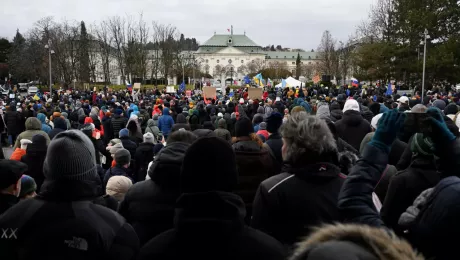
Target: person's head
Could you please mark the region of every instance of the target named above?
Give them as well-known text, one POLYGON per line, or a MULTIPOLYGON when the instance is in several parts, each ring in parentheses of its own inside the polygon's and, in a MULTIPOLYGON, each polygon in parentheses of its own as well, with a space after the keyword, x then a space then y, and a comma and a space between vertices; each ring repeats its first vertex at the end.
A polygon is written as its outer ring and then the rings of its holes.
POLYGON ((253 132, 254 134, 254 129, 252 125, 252 123, 250 119, 246 117, 242 117, 236 122, 235 127, 235 136, 238 137, 249 137, 253 132))
POLYGON ((344 113, 348 111, 355 111, 360 112, 360 108, 359 104, 356 100, 352 99, 348 99, 345 103, 343 110, 344 113))
POLYGON ((427 109, 427 107, 426 106, 421 104, 419 104, 415 105, 413 108, 412 106, 411 113, 425 113, 427 109))
POLYGON ((124 168, 128 168, 130 164, 131 159, 131 155, 129 151, 125 149, 119 149, 119 150, 115 152, 114 157, 116 164, 116 166, 124 168))
POLYGON ((31 177, 27 175, 22 175, 21 180, 21 188, 19 198, 21 199, 25 199, 32 198, 36 196, 37 185, 34 179, 31 177))
POLYGON ((119 131, 119 136, 120 138, 124 137, 128 137, 129 135, 129 130, 126 128, 124 128, 119 131))
POLYGON ((394 234, 380 228, 376 228, 363 225, 339 224, 334 225, 329 225, 319 228, 303 241, 297 244, 297 248, 288 260, 306 260, 327 259, 331 260, 336 259, 363 259, 376 260, 380 259, 393 260, 405 259, 408 260, 420 260, 425 259, 416 253, 408 242, 399 238, 394 234))
POLYGON ((444 110, 444 114, 447 115, 455 115, 457 114, 459 110, 457 105, 454 103, 450 103, 449 106, 448 104, 444 110))
POLYGON ((43 168, 43 172, 45 177, 45 181, 44 185, 56 181, 61 182, 100 182, 100 179, 97 173, 96 160, 96 152, 91 141, 82 131, 72 130, 58 133, 50 143, 47 150, 46 157, 43 168))
POLYGON ((309 116, 306 112, 298 112, 291 116, 281 128, 281 134, 283 138, 282 156, 284 161, 288 162, 293 166, 298 165, 325 162, 337 163, 337 148, 335 140, 325 121, 313 116, 309 116))
POLYGON ((106 187, 106 194, 107 194, 115 198, 116 200, 121 201, 123 200, 130 187, 133 185, 131 180, 128 178, 124 176, 112 176, 108 181, 106 187))
POLYGON ((267 131, 272 134, 278 132, 280 127, 281 127, 283 121, 283 117, 280 113, 276 112, 274 112, 269 116, 267 117, 266 121, 267 131))
POLYGON ((148 143, 155 144, 155 139, 152 133, 148 132, 144 134, 143 137, 143 141, 144 143, 148 143))
POLYGON ((19 197, 21 190, 21 178, 23 174, 27 169, 27 165, 21 162, 13 160, 8 160, 2 159, 0 162, 0 193, 13 195, 19 197))
POLYGON ((372 118, 371 122, 371 126, 373 129, 373 131, 377 130, 378 127, 378 123, 383 114, 381 113, 382 114, 378 114, 372 118))
POLYGON ((434 155, 433 147, 434 149, 434 144, 430 137, 428 137, 421 133, 417 133, 413 135, 411 145, 410 143, 410 148, 412 153, 415 157, 419 157, 432 158, 434 155))
POLYGON ((169 145, 178 142, 186 143, 190 144, 194 142, 197 138, 198 137, 194 134, 184 129, 178 129, 180 130, 171 133, 168 137, 167 144, 169 145))
MULTIPOLYGON (((124 148, 121 142, 117 143, 116 143, 112 145, 110 145, 106 148, 110 153, 113 159, 114 157, 116 152, 122 149, 124 149, 124 148)), ((120 140, 118 139, 112 139, 115 140, 120 140)))
POLYGON ((57 129, 67 130, 67 124, 65 120, 61 117, 56 117, 56 119, 55 117, 53 121, 54 125, 54 128, 57 129))
POLYGON ((90 123, 91 124, 85 124, 82 126, 80 130, 87 136, 91 139, 94 131, 95 129, 95 128, 94 124, 90 123))
POLYGON ((181 189, 182 193, 199 193, 213 191, 231 192, 236 189, 238 181, 238 174, 236 166, 236 160, 234 152, 229 143, 222 139, 217 137, 202 137, 197 140, 188 148, 183 161, 181 176, 181 189), (206 165, 206 167, 200 167, 200 165, 206 165))

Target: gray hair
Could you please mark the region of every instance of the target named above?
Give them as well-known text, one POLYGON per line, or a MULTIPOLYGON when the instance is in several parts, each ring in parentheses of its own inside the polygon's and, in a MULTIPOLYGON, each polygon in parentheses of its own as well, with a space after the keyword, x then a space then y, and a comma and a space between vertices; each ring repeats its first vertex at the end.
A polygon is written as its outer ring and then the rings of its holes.
POLYGON ((281 133, 287 149, 284 160, 294 165, 302 163, 314 163, 322 161, 325 162, 335 159, 334 162, 337 162, 337 147, 336 142, 325 121, 320 119, 317 117, 308 115, 305 111, 301 111, 292 115, 291 115, 281 129, 281 133))

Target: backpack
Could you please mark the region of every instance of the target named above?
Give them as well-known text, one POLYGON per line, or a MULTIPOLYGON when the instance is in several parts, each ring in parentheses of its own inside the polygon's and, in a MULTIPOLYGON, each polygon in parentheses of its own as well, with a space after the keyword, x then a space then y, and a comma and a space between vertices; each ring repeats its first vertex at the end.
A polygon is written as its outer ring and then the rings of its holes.
POLYGON ((69 120, 73 122, 78 122, 79 117, 79 113, 78 113, 80 109, 83 109, 81 108, 78 109, 73 111, 69 116, 69 120))

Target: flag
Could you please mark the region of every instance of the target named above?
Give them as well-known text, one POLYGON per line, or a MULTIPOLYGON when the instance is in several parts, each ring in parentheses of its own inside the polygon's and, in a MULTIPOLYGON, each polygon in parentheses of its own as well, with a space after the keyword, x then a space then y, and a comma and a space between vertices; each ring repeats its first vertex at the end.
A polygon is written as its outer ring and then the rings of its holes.
POLYGON ((359 86, 359 82, 356 78, 352 78, 351 80, 352 86, 357 87, 359 86))
POLYGON ((132 91, 132 84, 130 84, 127 80, 125 81, 126 87, 129 91, 132 91))
POLYGON ((247 74, 244 78, 244 84, 250 84, 251 82, 251 81, 248 75, 247 74))
POLYGON ((312 81, 316 84, 321 81, 321 79, 320 75, 315 75, 312 80, 314 80, 312 81))
POLYGON ((185 92, 186 88, 185 82, 183 81, 179 87, 179 93, 181 93, 185 92))
POLYGON ((282 79, 282 88, 285 88, 287 85, 287 81, 286 83, 285 79, 282 79))
POLYGON ((269 77, 267 80, 267 85, 271 87, 273 83, 271 79, 269 77))
POLYGON ((231 29, 227 28, 227 31, 230 32, 230 30, 231 29))
POLYGON ((391 82, 388 84, 387 90, 385 94, 388 96, 388 95, 392 95, 393 93, 391 82))
POLYGON ((258 74, 254 77, 254 81, 257 85, 262 86, 263 86, 263 82, 262 82, 263 80, 263 78, 260 72, 259 74, 258 74))

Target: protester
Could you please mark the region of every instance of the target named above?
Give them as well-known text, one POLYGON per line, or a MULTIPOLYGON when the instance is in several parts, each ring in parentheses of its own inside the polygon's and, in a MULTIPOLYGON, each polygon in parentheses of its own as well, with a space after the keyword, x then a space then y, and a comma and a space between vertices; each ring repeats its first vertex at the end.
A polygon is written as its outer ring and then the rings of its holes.
MULTIPOLYGON (((23 163, 17 161, 7 160, 4 159, 0 161, 0 215, 19 202, 19 197, 21 189, 21 177, 27 169, 27 165, 23 163)), ((1 217, 0 220, 0 226, 2 226, 1 223, 1 217)), ((0 250, 0 256, 2 253, 0 250)), ((0 247, 1 249, 1 242, 0 247)))
MULTIPOLYGON (((21 127, 20 125, 22 121, 21 120, 21 115, 20 113, 16 111, 16 108, 14 104, 11 104, 7 109, 7 111, 3 119, 5 123, 7 128, 8 140, 10 147, 13 147, 13 144, 15 144, 17 136, 21 133, 21 127)), ((15 145, 15 148, 19 147, 15 145)))
POLYGON ((66 123, 64 119, 60 117, 56 117, 58 118, 55 118, 53 122, 54 122, 54 127, 49 133, 48 131, 48 135, 51 141, 58 133, 68 130, 67 127, 66 123))
POLYGON ((336 143, 328 127, 324 121, 316 117, 308 116, 306 112, 298 112, 290 117, 281 130, 284 143, 282 150, 282 154, 284 161, 290 164, 284 173, 272 177, 262 182, 255 197, 253 205, 253 215, 251 226, 272 236, 287 246, 291 246, 310 233, 312 228, 324 223, 330 223, 341 220, 337 206, 337 200, 340 189, 345 179, 338 166, 338 159, 336 143))
POLYGON ((346 101, 343 110, 343 119, 336 121, 335 125, 337 132, 338 137, 339 137, 352 146, 354 149, 359 150, 361 142, 366 134, 372 131, 371 130, 370 123, 365 120, 361 115, 360 110, 360 106, 356 100, 351 99, 346 101))
POLYGON ((175 203, 180 194, 180 174, 185 153, 189 146, 196 140, 196 136, 189 132, 179 130, 170 135, 167 146, 158 153, 148 171, 148 175, 149 179, 137 183, 129 190, 121 204, 119 211, 134 228, 140 239, 141 245, 163 232, 173 227, 174 219, 174 209, 175 203))
POLYGON ((155 142, 154 137, 151 133, 147 133, 143 135, 143 142, 139 146, 136 151, 134 158, 135 163, 134 178, 136 182, 145 180, 147 174, 148 164, 153 161, 154 153, 154 148, 155 142))
POLYGON ((119 133, 127 124, 128 123, 128 119, 122 116, 123 114, 123 110, 119 108, 117 108, 116 110, 115 108, 115 113, 112 118, 111 120, 111 124, 112 134, 113 138, 120 138, 119 133))
POLYGON ((231 137, 230 131, 227 130, 226 120, 222 118, 218 120, 218 128, 214 130, 215 133, 217 137, 219 137, 225 140, 230 143, 231 143, 232 135, 231 137))
POLYGON ((22 200, 32 198, 36 196, 37 186, 33 178, 27 175, 22 175, 21 180, 21 188, 19 196, 19 199, 22 200))
POLYGON ((41 113, 39 113, 38 115, 37 113, 37 118, 40 120, 41 124, 41 130, 48 134, 51 130, 51 126, 50 125, 46 123, 47 118, 45 114, 41 113))
MULTIPOLYGON (((14 259, 19 254, 24 258, 31 258, 40 252, 40 257, 48 259, 65 258, 75 258, 77 254, 80 258, 93 259, 100 257, 114 259, 134 259, 139 245, 137 237, 131 226, 120 216, 108 209, 95 204, 89 199, 98 195, 98 176, 96 170, 95 151, 91 142, 84 134, 78 131, 72 130, 58 134, 50 144, 44 165, 44 171, 46 178, 39 196, 23 201, 5 214, 0 216, 0 229, 15 229, 17 237, 29 239, 5 239, 0 241, 0 259, 14 259), (61 214, 64 212, 71 212, 68 214, 61 214)), ((26 167, 13 166, 8 160, 9 167, 17 168, 11 174, 19 179, 26 167)), ((11 187, 18 184, 11 184, 10 188, 20 194, 18 190, 11 187)), ((8 178, 10 183, 16 181, 16 178, 8 178)), ((2 172, 10 172, 9 168, 2 172)))
POLYGON ((128 150, 130 152, 132 159, 133 157, 134 159, 137 148, 137 147, 136 143, 129 138, 129 130, 125 128, 121 129, 118 135, 124 148, 128 150))
POLYGON ((158 127, 162 133, 165 139, 166 141, 173 127, 174 123, 174 121, 170 114, 170 110, 167 107, 163 109, 163 115, 159 118, 158 123, 158 127))
POLYGON ((103 187, 106 187, 109 179, 114 176, 124 176, 128 178, 132 181, 133 181, 133 175, 130 169, 129 168, 131 161, 131 156, 129 151, 125 149, 119 149, 114 155, 116 166, 107 170, 104 177, 103 183, 103 187))
POLYGON ((45 139, 47 144, 49 144, 50 140, 50 139, 47 133, 41 130, 42 128, 40 121, 36 118, 32 117, 26 120, 25 125, 26 131, 23 132, 18 135, 14 148, 16 148, 20 147, 20 142, 23 138, 24 139, 32 140, 35 135, 41 135, 46 138, 45 139))
POLYGON ((210 259, 214 258, 237 259, 285 259, 285 252, 279 242, 265 234, 244 226, 245 208, 242 199, 231 192, 237 188, 238 178, 235 155, 230 145, 222 139, 215 137, 203 137, 194 142, 188 149, 185 155, 180 180, 180 184, 182 195, 177 201, 174 228, 159 235, 144 245, 140 252, 139 259, 178 259, 191 258, 210 259), (200 167, 205 164, 209 167, 200 167))
POLYGON ((43 170, 43 165, 46 158, 47 150, 47 140, 44 136, 40 135, 35 135, 32 139, 32 143, 27 146, 26 153, 21 159, 21 162, 25 163, 29 167, 25 173, 34 179, 37 185, 37 191, 41 191, 40 190, 45 178, 43 170))

